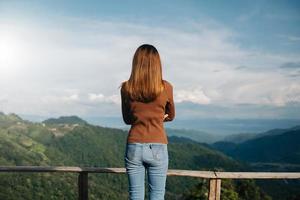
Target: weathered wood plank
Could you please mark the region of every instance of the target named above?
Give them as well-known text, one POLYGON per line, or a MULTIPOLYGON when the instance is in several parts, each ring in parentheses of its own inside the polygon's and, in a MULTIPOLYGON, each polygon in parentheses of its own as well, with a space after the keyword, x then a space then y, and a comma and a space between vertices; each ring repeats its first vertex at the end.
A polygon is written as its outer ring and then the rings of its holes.
POLYGON ((124 173, 126 172, 125 168, 108 168, 88 167, 78 167, 60 166, 0 166, 0 172, 79 172, 98 173, 124 173))
POLYGON ((208 200, 220 200, 221 192, 221 179, 210 179, 209 182, 209 191, 208 200))
POLYGON ((216 179, 216 200, 220 200, 221 194, 221 179, 216 179))
POLYGON ((210 179, 209 182, 209 191, 208 200, 215 200, 216 190, 215 192, 216 188, 216 183, 215 179, 210 179))
POLYGON ((203 171, 187 170, 178 170, 170 169, 169 171, 168 169, 167 175, 170 176, 187 176, 191 177, 208 178, 216 178, 215 173, 212 171, 203 171))
POLYGON ((215 172, 217 178, 226 179, 300 179, 300 173, 298 172, 215 172))
MULTIPOLYGON (((202 178, 210 178, 231 179, 300 179, 300 172, 221 172, 207 171, 185 170, 169 169, 167 173, 168 176, 186 176, 202 178)), ((111 168, 89 167, 84 167, 62 166, 0 166, 0 172, 77 172, 100 173, 126 173, 126 168, 111 168)))

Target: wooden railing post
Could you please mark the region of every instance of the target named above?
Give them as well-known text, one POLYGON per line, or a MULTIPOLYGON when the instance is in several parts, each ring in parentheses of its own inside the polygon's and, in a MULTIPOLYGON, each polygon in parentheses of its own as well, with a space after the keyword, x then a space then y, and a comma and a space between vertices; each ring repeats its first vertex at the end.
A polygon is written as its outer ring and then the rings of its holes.
POLYGON ((88 200, 88 173, 86 172, 79 172, 78 181, 78 194, 79 200, 88 200))
POLYGON ((211 179, 209 179, 209 193, 208 200, 220 200, 221 190, 221 179, 215 178, 211 179))

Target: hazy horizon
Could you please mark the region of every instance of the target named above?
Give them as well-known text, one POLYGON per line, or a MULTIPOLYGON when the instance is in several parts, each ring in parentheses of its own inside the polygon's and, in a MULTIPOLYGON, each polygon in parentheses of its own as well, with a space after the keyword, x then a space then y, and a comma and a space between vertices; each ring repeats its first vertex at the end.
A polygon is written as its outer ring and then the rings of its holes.
MULTIPOLYGON (((219 118, 191 119, 179 119, 175 118, 172 122, 165 122, 164 125, 165 128, 196 131, 200 133, 205 133, 221 137, 228 135, 237 134, 260 133, 268 131, 272 129, 284 129, 291 128, 296 126, 300 126, 300 120, 292 119, 232 119, 219 118)), ((116 128, 126 130, 130 130, 130 125, 126 125, 123 121, 122 116, 114 117, 87 116, 74 115, 88 122, 89 124, 103 126, 101 127, 116 128)), ((24 120, 28 120, 32 122, 41 122, 48 119, 52 118, 56 118, 69 116, 75 116, 73 115, 49 116, 28 115, 17 113, 13 113, 16 114, 24 120)), ((12 113, 3 113, 7 115, 12 113)))

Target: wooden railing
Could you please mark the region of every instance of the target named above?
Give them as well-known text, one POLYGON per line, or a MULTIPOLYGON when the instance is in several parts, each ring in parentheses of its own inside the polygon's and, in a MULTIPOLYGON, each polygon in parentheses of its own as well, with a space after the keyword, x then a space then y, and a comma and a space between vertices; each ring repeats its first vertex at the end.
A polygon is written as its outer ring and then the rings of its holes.
MULTIPOLYGON (((221 192, 221 179, 300 179, 300 172, 242 172, 228 172, 206 171, 182 170, 169 169, 167 175, 170 176, 185 176, 202 178, 209 179, 209 191, 208 200, 220 200, 221 192)), ((88 173, 116 173, 121 174, 126 173, 126 168, 106 168, 84 167, 78 167, 56 166, 0 166, 0 173, 3 172, 63 172, 78 173, 78 188, 79 200, 88 200, 88 173)))

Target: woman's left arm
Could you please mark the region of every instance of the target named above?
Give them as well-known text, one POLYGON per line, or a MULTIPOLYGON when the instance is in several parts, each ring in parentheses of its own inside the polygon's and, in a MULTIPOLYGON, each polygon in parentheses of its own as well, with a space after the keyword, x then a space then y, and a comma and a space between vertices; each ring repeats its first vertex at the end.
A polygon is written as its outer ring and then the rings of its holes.
POLYGON ((168 115, 164 118, 164 122, 172 121, 175 117, 175 108, 173 96, 173 86, 170 84, 167 91, 168 91, 168 99, 167 103, 165 107, 165 114, 166 114, 168 115))

